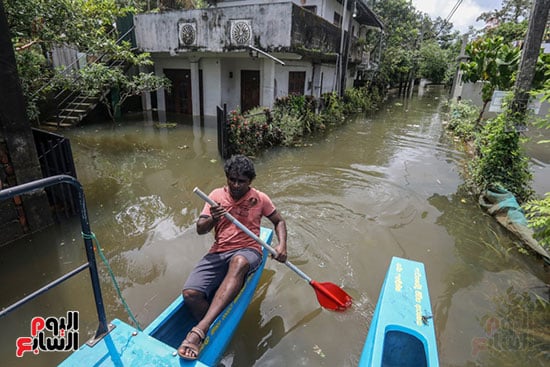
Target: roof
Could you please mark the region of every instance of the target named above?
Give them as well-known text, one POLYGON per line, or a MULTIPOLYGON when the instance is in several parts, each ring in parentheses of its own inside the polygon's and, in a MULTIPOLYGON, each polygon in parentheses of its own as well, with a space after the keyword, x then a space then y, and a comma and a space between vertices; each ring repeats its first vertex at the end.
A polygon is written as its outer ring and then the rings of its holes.
MULTIPOLYGON (((378 28, 385 29, 383 24, 372 10, 365 4, 364 0, 357 0, 357 9, 358 13, 355 18, 360 24, 364 24, 378 28)), ((353 6, 353 1, 348 2, 349 6, 353 6)))

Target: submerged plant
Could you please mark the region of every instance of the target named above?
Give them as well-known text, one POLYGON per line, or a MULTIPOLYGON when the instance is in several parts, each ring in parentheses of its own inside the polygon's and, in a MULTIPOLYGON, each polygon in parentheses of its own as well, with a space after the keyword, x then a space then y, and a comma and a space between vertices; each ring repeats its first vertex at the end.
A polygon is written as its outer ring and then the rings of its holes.
POLYGON ((510 286, 505 293, 499 295, 493 299, 496 305, 495 313, 482 317, 480 321, 486 333, 485 337, 476 338, 471 345, 479 352, 485 352, 487 357, 483 364, 487 366, 546 366, 550 355, 547 347, 550 342, 550 334, 548 328, 548 313, 550 309, 548 301, 532 291, 519 292, 510 286))

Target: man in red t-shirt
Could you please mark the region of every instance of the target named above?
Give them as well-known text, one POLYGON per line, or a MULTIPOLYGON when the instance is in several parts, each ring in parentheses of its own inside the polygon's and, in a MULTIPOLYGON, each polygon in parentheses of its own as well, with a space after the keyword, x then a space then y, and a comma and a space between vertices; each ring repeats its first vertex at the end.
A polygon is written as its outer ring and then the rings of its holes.
POLYGON ((216 318, 240 291, 248 274, 255 271, 262 261, 262 250, 260 245, 223 216, 227 211, 254 233, 259 236, 262 217, 266 217, 273 223, 278 241, 278 245, 274 249, 276 253, 275 259, 284 263, 287 259, 286 239, 287 234, 285 221, 277 210, 268 196, 262 192, 251 187, 251 183, 256 176, 254 166, 250 159, 241 155, 235 155, 225 162, 224 167, 227 183, 225 187, 216 189, 208 196, 219 205, 211 206, 206 203, 198 219, 196 226, 198 234, 205 234, 215 228, 215 241, 208 253, 199 262, 186 281, 182 292, 185 303, 199 323, 188 334, 178 349, 179 356, 188 360, 197 359, 201 344, 209 328, 216 318))

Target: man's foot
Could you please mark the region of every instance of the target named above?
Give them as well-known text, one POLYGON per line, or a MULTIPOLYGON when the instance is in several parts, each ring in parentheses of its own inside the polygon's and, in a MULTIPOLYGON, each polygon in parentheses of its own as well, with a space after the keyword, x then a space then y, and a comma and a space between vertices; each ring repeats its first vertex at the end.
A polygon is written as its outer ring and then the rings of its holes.
POLYGON ((182 358, 188 360, 196 360, 198 357, 201 345, 205 338, 205 334, 202 330, 197 327, 193 327, 184 340, 178 349, 178 355, 182 358))

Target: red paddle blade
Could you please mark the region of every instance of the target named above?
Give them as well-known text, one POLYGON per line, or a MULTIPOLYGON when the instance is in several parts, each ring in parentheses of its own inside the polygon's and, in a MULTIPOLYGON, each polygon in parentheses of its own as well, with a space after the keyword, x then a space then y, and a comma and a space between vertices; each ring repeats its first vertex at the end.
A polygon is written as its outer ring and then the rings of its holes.
POLYGON ((351 306, 352 302, 352 297, 339 287, 334 284, 329 282, 319 283, 313 280, 309 284, 313 287, 316 293, 317 298, 322 307, 330 310, 337 311, 344 311, 351 306))

